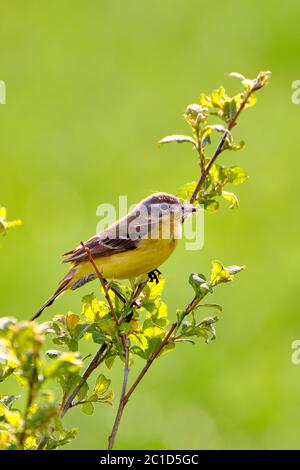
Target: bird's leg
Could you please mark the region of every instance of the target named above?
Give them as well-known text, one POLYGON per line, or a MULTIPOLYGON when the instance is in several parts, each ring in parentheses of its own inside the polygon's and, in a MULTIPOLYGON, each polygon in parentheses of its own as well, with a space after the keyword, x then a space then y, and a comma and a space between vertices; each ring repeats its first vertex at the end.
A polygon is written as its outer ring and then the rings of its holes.
POLYGON ((156 269, 148 273, 149 282, 153 282, 155 281, 157 285, 159 282, 159 275, 161 275, 162 274, 160 270, 156 269))

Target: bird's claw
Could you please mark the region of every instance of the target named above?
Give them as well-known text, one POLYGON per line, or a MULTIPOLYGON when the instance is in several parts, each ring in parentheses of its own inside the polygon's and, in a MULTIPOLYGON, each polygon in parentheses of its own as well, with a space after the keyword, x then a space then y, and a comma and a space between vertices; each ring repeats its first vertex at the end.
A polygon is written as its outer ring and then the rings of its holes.
POLYGON ((163 274, 157 269, 154 270, 148 273, 149 282, 153 283, 155 281, 157 285, 159 282, 159 275, 163 274))

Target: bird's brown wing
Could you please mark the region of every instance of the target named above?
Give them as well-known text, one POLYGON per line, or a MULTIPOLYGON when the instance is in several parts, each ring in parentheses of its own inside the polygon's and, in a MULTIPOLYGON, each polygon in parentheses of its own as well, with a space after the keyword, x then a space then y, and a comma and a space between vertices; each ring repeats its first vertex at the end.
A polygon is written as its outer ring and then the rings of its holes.
MULTIPOLYGON (((112 238, 96 235, 87 241, 85 245, 90 251, 93 257, 94 258, 110 256, 116 254, 124 252, 129 250, 133 250, 137 248, 139 240, 133 240, 129 238, 124 237, 116 238, 112 238)), ((73 262, 74 263, 79 263, 88 259, 87 253, 81 245, 75 249, 63 254, 63 256, 67 256, 63 263, 73 262)))

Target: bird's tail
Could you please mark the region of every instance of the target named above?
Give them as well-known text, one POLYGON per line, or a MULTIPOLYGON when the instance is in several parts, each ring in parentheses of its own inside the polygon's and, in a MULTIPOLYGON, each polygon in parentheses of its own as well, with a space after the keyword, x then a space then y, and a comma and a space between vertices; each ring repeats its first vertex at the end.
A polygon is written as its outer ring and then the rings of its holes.
POLYGON ((61 282, 58 287, 54 294, 49 298, 35 314, 31 319, 31 321, 32 321, 39 317, 43 312, 46 308, 53 304, 56 299, 69 288, 72 280, 76 271, 73 267, 61 282))

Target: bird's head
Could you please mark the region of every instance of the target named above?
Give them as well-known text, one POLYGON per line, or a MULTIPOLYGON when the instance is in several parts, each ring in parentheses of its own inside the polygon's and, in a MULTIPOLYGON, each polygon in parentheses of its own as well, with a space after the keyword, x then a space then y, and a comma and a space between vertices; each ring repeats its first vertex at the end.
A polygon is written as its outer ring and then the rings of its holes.
POLYGON ((141 205, 145 208, 147 212, 149 217, 153 220, 162 221, 169 219, 175 220, 174 218, 182 222, 190 215, 197 212, 197 209, 190 202, 186 201, 182 204, 177 197, 171 194, 167 193, 159 192, 151 195, 142 201, 141 205))

